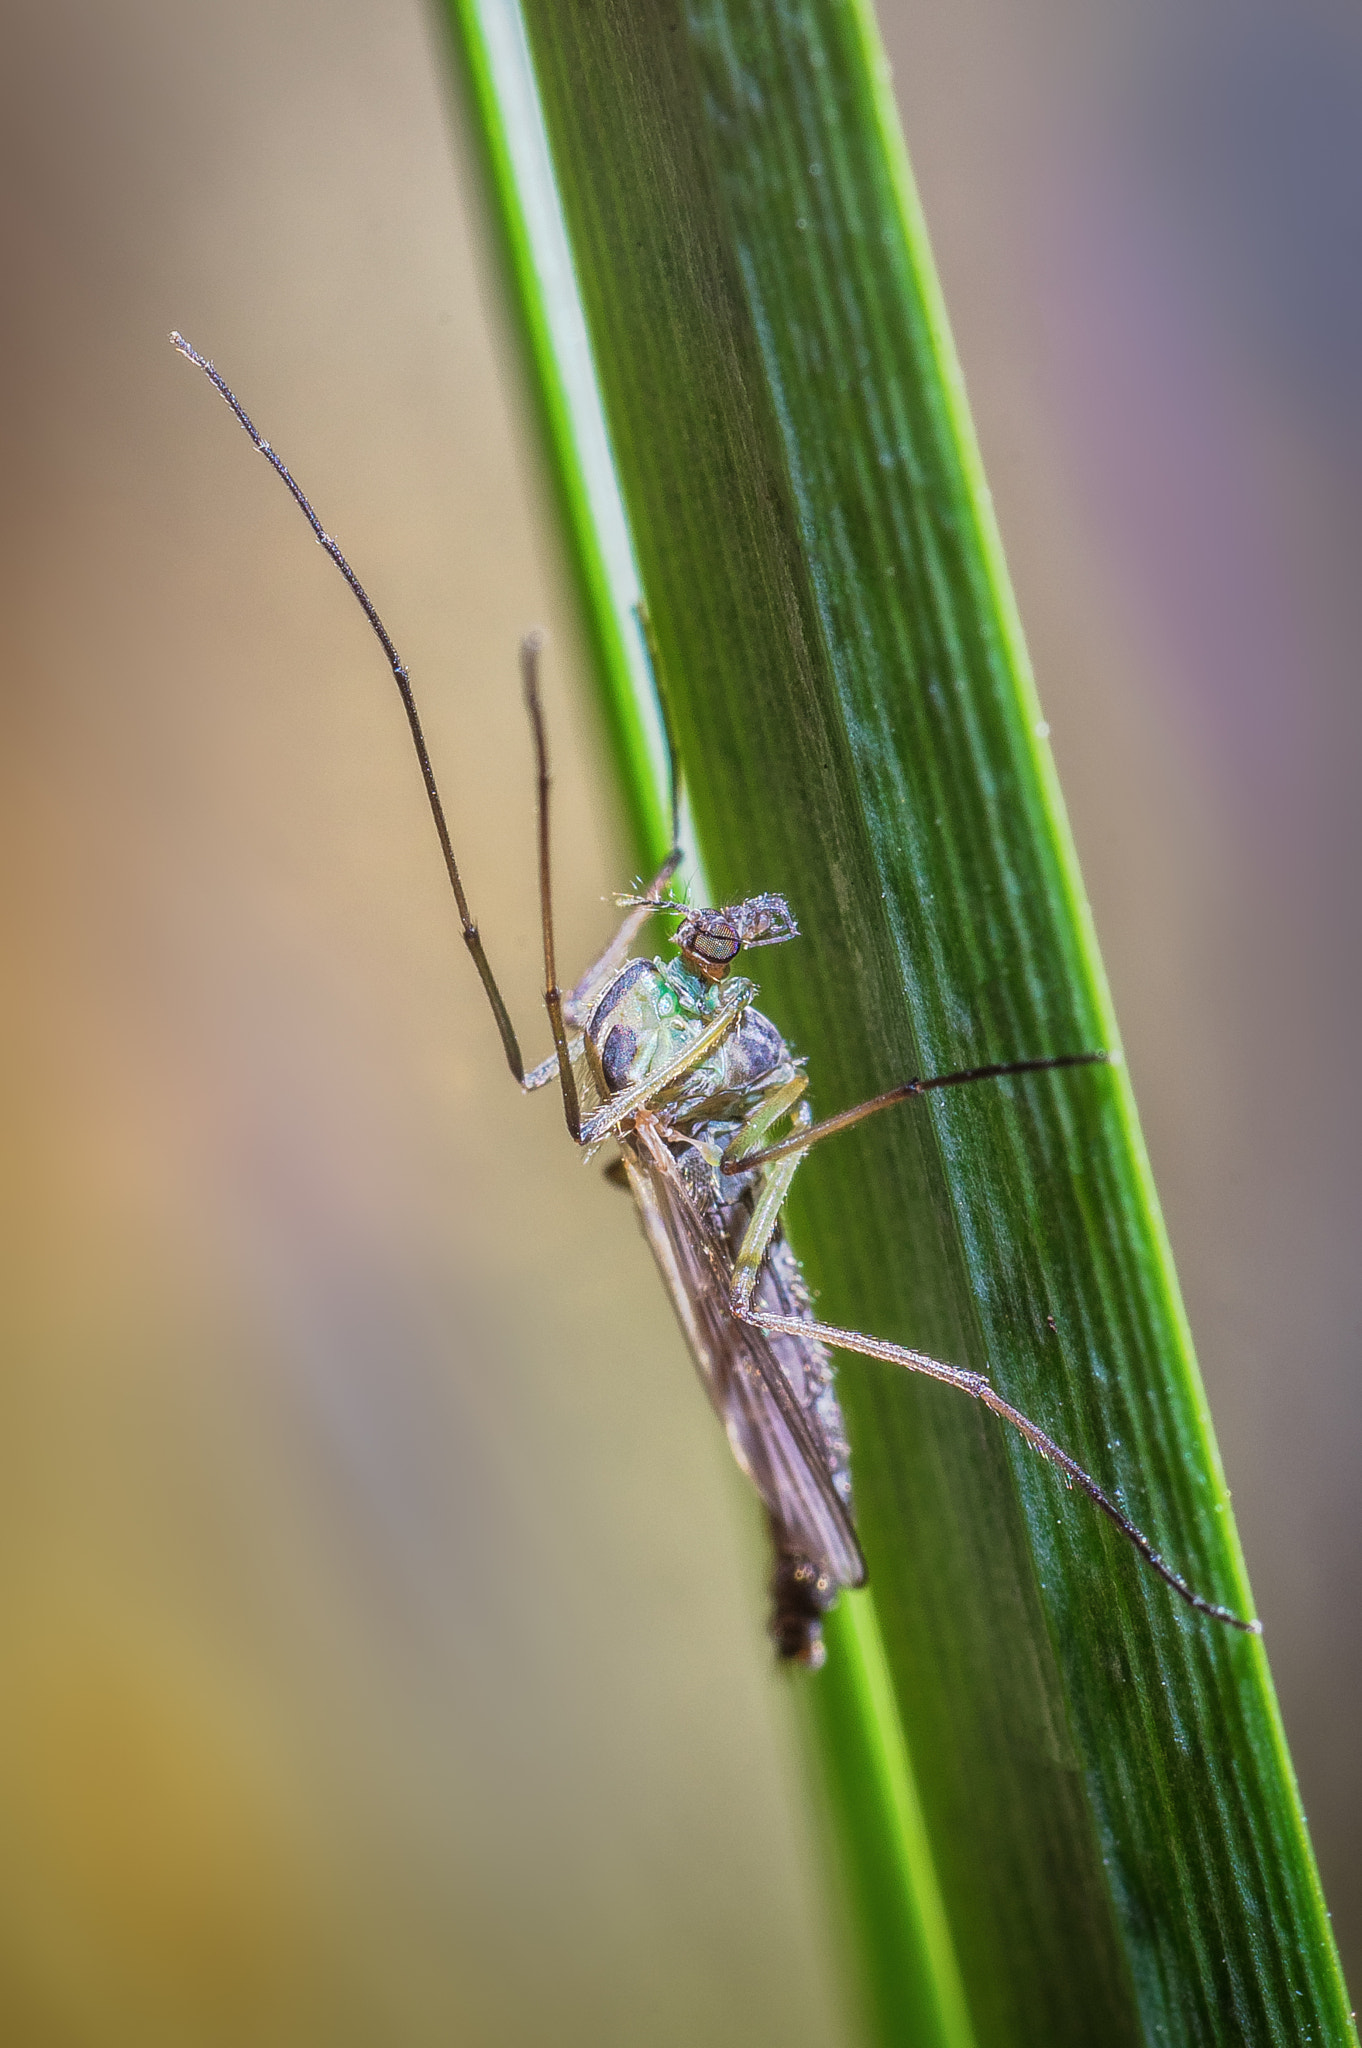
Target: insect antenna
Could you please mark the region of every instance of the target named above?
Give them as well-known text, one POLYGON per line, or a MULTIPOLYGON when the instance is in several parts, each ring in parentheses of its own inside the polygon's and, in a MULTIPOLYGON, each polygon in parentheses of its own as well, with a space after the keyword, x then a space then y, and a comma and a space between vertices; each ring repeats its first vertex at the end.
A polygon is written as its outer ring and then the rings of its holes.
POLYGON ((458 909, 463 939, 480 977, 497 1025, 510 1071, 518 1082, 524 1079, 524 1066, 515 1031, 468 905, 408 671, 370 597, 334 539, 325 530, 315 510, 283 460, 259 432, 238 398, 210 360, 203 357, 176 331, 170 337, 176 350, 200 369, 219 392, 254 445, 279 476, 310 525, 316 539, 338 569, 364 613, 387 658, 404 707, 443 857, 458 909))

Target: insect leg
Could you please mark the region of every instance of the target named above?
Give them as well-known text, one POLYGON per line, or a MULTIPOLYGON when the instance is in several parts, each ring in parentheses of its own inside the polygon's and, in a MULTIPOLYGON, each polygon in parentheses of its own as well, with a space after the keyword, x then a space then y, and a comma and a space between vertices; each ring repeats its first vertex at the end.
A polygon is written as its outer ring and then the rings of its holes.
MULTIPOLYGON (((599 958, 590 966, 561 1003, 565 1024, 578 1028, 568 1042, 568 1057, 575 1065, 582 1048, 581 1028, 586 1024, 597 999, 624 962, 643 923, 664 904, 645 899, 634 905, 599 958)), ((557 1051, 523 1076, 522 1086, 528 1093, 542 1087, 559 1075, 557 1051)), ((681 848, 674 848, 649 886, 647 899, 657 898, 682 860, 681 848)))
MULTIPOLYGON (((524 1075, 520 1084, 526 1093, 534 1092, 558 1078, 559 1073, 558 1056, 556 1050, 524 1075)), ((568 1038, 568 1057, 574 1067, 581 1054, 584 1039, 578 1031, 568 1038)))
POLYGON ((747 1129, 739 1133, 720 1164, 729 1171, 731 1159, 745 1167, 762 1166, 763 1178, 751 1219, 733 1264, 729 1306, 739 1319, 771 1334, 814 1337, 832 1347, 897 1364, 965 1392, 1017 1429, 1029 1445, 1061 1471, 1067 1484, 1079 1486, 1122 1532, 1156 1572, 1195 1610, 1249 1633, 1261 1634, 1261 1623, 1245 1619, 1197 1594, 1158 1554, 1149 1540, 1081 1466, 1037 1425, 1001 1397, 984 1376, 954 1367, 906 1347, 825 1324, 772 1314, 753 1306, 754 1288, 793 1178, 810 1144, 882 1108, 933 1087, 1103 1059, 1100 1053, 968 1071, 926 1082, 910 1083, 856 1110, 817 1125, 808 1120, 807 1105, 800 1103, 794 1120, 801 1125, 789 1139, 743 1159, 741 1146, 747 1129))
POLYGON ((521 664, 525 703, 533 734, 537 773, 538 856, 545 987, 544 999, 551 1029, 567 1127, 575 1142, 581 1139, 582 1119, 564 1021, 562 992, 557 986, 551 889, 550 786, 546 732, 539 687, 538 666, 543 642, 539 633, 531 633, 521 643, 521 664))
POLYGON ((650 884, 645 897, 630 908, 612 939, 599 957, 585 972, 564 1000, 564 1017, 568 1023, 580 1027, 586 1023, 597 998, 625 961, 642 927, 658 909, 673 907, 661 901, 661 894, 679 866, 683 856, 680 847, 674 847, 650 884))
POLYGON ((550 779, 545 725, 537 669, 543 645, 539 635, 531 634, 522 642, 521 657, 525 701, 533 733, 537 767, 539 867, 546 1007, 549 1016, 568 1129, 574 1140, 588 1146, 615 1131, 641 1108, 659 1099, 711 1054, 736 1027, 743 1010, 742 1002, 731 1003, 668 1065, 633 1088, 620 1093, 583 1123, 564 1018, 564 996, 557 985, 551 887, 550 828, 550 779))
POLYGON ((336 542, 327 533, 313 507, 282 459, 260 434, 233 391, 210 361, 204 358, 177 332, 170 337, 176 350, 201 369, 221 395, 258 451, 263 455, 281 479, 358 602, 390 665, 405 711, 439 841, 458 909, 463 939, 482 982, 512 1075, 520 1082, 524 1075, 523 1061, 508 1009, 494 976, 466 898, 408 672, 373 603, 336 542))
POLYGON ((772 1314, 752 1307, 748 1299, 740 1299, 736 1266, 732 1308, 741 1320, 770 1333, 817 1338, 830 1347, 880 1359, 934 1379, 970 1395, 1014 1427, 1034 1450, 1059 1469, 1067 1484, 1079 1486, 1140 1553, 1155 1572, 1192 1608, 1244 1632, 1261 1635, 1261 1622, 1246 1619, 1196 1593, 1161 1557, 1150 1541, 1078 1463, 1033 1422, 1001 1397, 984 1376, 956 1368, 904 1347, 833 1326, 772 1314))
MULTIPOLYGON (((652 680, 668 756, 671 835, 673 848, 679 861, 681 833, 680 818, 681 780, 679 757, 668 692, 663 680, 664 674, 661 654, 646 601, 641 597, 633 608, 639 628, 652 680)), ((649 893, 656 893, 657 883, 649 893)))
MULTIPOLYGON (((749 1155, 759 1159, 766 1156, 761 1149, 766 1134, 781 1118, 792 1110, 807 1086, 807 1076, 798 1072, 791 1080, 764 1097, 731 1140, 723 1156, 723 1171, 732 1172, 747 1165, 749 1155)), ((805 1111, 805 1121, 811 1124, 811 1119, 805 1111)))
MULTIPOLYGON (((1114 1064, 1119 1056, 1101 1050, 986 1065, 932 1077, 911 1079, 850 1109, 841 1112, 740 1161, 744 1167, 764 1166, 789 1156, 801 1155, 813 1145, 900 1103, 940 1089, 1011 1076, 1093 1064, 1114 1064)), ((739 1162, 736 1139, 726 1152, 722 1164, 728 1172, 739 1162)))
MULTIPOLYGON (((671 849, 642 897, 634 900, 611 941, 563 999, 563 1016, 567 1024, 580 1028, 586 1024, 597 998, 625 961, 640 930, 656 911, 674 907, 662 895, 681 863, 684 854, 680 842, 680 782, 679 765, 666 697, 660 682, 660 660, 646 606, 640 601, 634 608, 654 684, 667 748, 670 797, 671 849)), ((554 1071, 557 1058, 526 1078, 526 1086, 543 1085, 537 1078, 543 1070, 554 1071)))

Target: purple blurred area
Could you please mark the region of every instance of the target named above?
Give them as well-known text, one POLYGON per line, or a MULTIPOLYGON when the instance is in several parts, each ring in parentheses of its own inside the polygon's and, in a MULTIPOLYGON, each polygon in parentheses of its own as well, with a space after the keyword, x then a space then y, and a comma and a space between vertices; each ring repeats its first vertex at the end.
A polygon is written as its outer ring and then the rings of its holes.
POLYGON ((965 2, 883 9, 897 87, 1186 1296, 1327 1895, 1352 1981, 1362 1976, 1362 1788, 1353 1707, 1362 1679, 1362 1360, 1362 1099, 1353 1026, 1361 996, 1362 800, 1362 17, 1326 0, 965 2))
MULTIPOLYGON (((432 19, 406 0, 247 0, 229 12, 152 0, 13 0, 0 93, 5 280, 0 568, 9 653, 0 753, 6 1126, 0 1549, 0 2037, 40 2044, 781 2043, 847 2040, 790 1700, 765 1662, 760 1535, 661 1303, 626 1203, 569 1155, 549 1101, 517 1101, 466 967, 391 685, 349 599, 215 396, 167 344, 172 325, 220 361, 363 572, 416 675, 481 924, 538 1056, 531 797, 513 654, 525 624, 549 626, 564 957, 587 957, 622 873, 555 545, 524 436, 432 19)), ((882 23, 1189 1305, 1318 1853, 1353 1980, 1362 1972, 1357 1755, 1362 1125, 1355 1061, 1362 605, 1362 23, 1343 5, 1229 0, 885 0, 882 23)))

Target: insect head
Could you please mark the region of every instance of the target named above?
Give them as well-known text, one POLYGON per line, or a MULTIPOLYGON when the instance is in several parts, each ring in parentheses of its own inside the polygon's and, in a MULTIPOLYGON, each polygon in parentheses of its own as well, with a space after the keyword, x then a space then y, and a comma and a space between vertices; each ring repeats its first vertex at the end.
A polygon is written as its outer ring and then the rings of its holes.
POLYGON ((720 981, 741 949, 779 944, 800 934, 786 899, 777 894, 764 894, 718 909, 686 910, 674 940, 686 964, 707 980, 720 981))

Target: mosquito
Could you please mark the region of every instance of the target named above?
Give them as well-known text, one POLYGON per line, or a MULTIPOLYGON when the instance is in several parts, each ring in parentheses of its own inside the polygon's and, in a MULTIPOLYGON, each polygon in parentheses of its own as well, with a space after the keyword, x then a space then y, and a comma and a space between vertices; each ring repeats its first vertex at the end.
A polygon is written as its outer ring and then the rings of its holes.
POLYGON ((701 1380, 737 1461, 763 1503, 772 1543, 770 1633, 779 1662, 817 1670, 825 1660, 822 1621, 842 1590, 864 1586, 868 1575, 853 1516, 849 1452, 829 1351, 857 1353, 924 1375, 970 1396, 1012 1427, 1111 1520, 1161 1579, 1195 1611, 1254 1635, 1262 1626, 1196 1593, 1092 1477, 1044 1430, 1001 1397, 988 1379, 895 1343, 819 1322, 782 1218, 792 1179, 812 1147, 886 1110, 941 1089, 1109 1061, 1103 1050, 1017 1060, 907 1081, 820 1122, 811 1115, 804 1064, 755 1005, 756 982, 732 971, 740 957, 800 936, 789 904, 774 892, 713 909, 692 908, 666 893, 682 861, 677 828, 679 782, 672 748, 672 850, 643 894, 616 899, 626 914, 606 949, 567 993, 558 987, 552 906, 548 748, 539 677, 541 638, 532 633, 521 644, 521 673, 536 765, 538 863, 545 992, 554 1052, 529 1071, 467 900, 407 669, 367 592, 293 476, 215 367, 176 332, 172 343, 217 389, 254 445, 277 473, 357 600, 382 648, 401 696, 468 952, 481 980, 513 1079, 528 1093, 558 1082, 569 1136, 589 1154, 609 1140, 615 1149, 606 1174, 627 1186, 701 1380), (634 957, 632 949, 650 919, 673 918, 674 958, 634 957))

